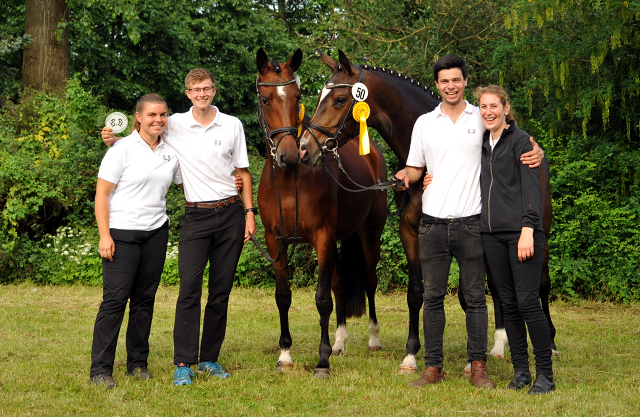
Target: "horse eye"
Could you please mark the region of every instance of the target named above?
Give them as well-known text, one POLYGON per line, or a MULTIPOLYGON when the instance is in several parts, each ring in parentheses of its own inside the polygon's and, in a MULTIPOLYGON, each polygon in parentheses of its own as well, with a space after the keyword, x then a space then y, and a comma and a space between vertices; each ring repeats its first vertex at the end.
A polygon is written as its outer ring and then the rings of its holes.
POLYGON ((268 103, 268 99, 264 97, 261 97, 260 99, 263 105, 267 105, 268 103))
POLYGON ((344 97, 338 97, 337 99, 336 97, 335 104, 337 105, 341 105, 345 103, 346 102, 346 98, 344 97))

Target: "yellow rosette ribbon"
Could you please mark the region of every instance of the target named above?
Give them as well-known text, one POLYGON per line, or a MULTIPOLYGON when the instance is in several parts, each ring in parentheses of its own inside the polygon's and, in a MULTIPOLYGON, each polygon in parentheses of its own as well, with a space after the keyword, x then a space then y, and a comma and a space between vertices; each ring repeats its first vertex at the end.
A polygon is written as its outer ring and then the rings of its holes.
POLYGON ((304 118, 305 112, 305 108, 304 104, 300 104, 299 107, 300 111, 299 109, 298 129, 298 137, 300 137, 302 130, 302 121, 304 118))
POLYGON ((356 103, 353 109, 353 116, 356 121, 360 122, 360 138, 359 155, 366 155, 370 153, 370 146, 367 126, 366 121, 370 114, 370 108, 366 102, 362 101, 356 103))

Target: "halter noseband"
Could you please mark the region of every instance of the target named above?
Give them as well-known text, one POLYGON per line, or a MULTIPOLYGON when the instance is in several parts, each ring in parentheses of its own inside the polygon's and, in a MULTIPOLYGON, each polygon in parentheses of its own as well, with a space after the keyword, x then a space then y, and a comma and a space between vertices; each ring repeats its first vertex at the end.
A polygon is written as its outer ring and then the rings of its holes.
POLYGON ((256 90, 258 106, 259 123, 265 133, 271 149, 271 156, 275 157, 279 144, 285 136, 290 135, 294 137, 298 148, 300 147, 298 135, 298 126, 290 127, 283 127, 271 130, 266 120, 262 106, 262 103, 260 99, 259 87, 276 87, 285 86, 294 83, 301 84, 296 73, 293 78, 287 81, 279 82, 259 82, 259 77, 256 78, 256 90), (282 133, 282 135, 277 140, 274 144, 273 136, 282 133))
MULTIPOLYGON (((356 103, 356 100, 352 98, 351 104, 340 126, 334 135, 328 129, 311 122, 307 122, 306 129, 314 139, 323 156, 329 151, 336 153, 338 146, 338 139, 342 132, 345 128, 351 114, 356 103), (328 138, 321 146, 317 137, 311 130, 312 127, 314 129, 328 137, 328 138)), ((345 87, 352 88, 354 84, 344 83, 337 84, 326 82, 325 84, 325 88, 329 89, 345 87)), ((359 69, 359 83, 363 83, 364 79, 364 71, 361 66, 357 66, 359 69)))

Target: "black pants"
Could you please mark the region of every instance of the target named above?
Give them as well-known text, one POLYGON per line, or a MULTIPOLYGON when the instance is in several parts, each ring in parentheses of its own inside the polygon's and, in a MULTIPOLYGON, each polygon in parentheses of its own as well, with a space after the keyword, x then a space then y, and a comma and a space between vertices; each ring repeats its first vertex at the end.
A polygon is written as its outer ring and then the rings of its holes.
POLYGON ((425 367, 443 367, 443 336, 446 321, 444 307, 444 299, 447 292, 448 278, 452 255, 458 261, 460 272, 460 285, 463 289, 467 306, 466 311, 467 347, 468 361, 486 361, 488 318, 485 291, 485 267, 480 230, 480 219, 479 215, 456 219, 446 225, 446 219, 437 219, 423 214, 419 230, 419 251, 424 282, 424 295, 423 324, 425 339, 425 367))
POLYGON ((490 269, 494 278, 497 290, 502 302, 505 326, 510 347, 511 357, 515 372, 529 371, 529 365, 527 347, 527 327, 533 347, 537 375, 552 375, 551 344, 549 325, 540 303, 540 283, 546 240, 542 231, 534 231, 534 256, 523 262, 518 261, 517 251, 520 232, 506 233, 488 233, 482 235, 485 254, 490 269))
POLYGON ((137 367, 146 367, 149 353, 149 338, 156 292, 160 281, 165 261, 168 238, 169 222, 167 221, 162 227, 151 231, 126 230, 112 229, 110 231, 116 247, 112 262, 103 258, 103 299, 95 321, 91 358, 91 376, 103 373, 112 374, 117 342, 128 299, 129 301, 129 320, 126 337, 127 359, 127 370, 131 371, 137 367))
POLYGON ((217 361, 226 332, 228 302, 238 261, 243 247, 245 224, 243 206, 238 202, 223 208, 186 208, 185 217, 182 224, 179 248, 179 264, 180 286, 176 309, 174 333, 174 364, 183 363, 192 364, 205 361, 217 361), (200 351, 198 347, 200 332, 201 302, 203 274, 208 261, 210 263, 209 278, 209 293, 205 310, 200 351))

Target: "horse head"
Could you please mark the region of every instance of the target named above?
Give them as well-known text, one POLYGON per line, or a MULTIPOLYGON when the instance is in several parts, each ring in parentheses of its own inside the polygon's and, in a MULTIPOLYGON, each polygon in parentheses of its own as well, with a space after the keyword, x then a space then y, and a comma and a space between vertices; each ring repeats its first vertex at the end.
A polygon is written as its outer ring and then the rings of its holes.
POLYGON ((330 68, 333 74, 320 93, 317 107, 300 140, 301 160, 305 165, 315 166, 326 152, 344 144, 351 138, 357 135, 357 123, 351 114, 355 100, 352 95, 352 87, 355 83, 363 81, 363 70, 350 62, 343 52, 339 51, 339 62, 319 50, 323 63, 330 68))
POLYGON ((299 162, 298 128, 301 113, 299 104, 300 94, 299 79, 295 72, 300 66, 303 56, 301 49, 297 49, 285 64, 275 60, 271 61, 261 47, 257 52, 256 61, 258 72, 256 83, 256 90, 258 98, 258 113, 260 124, 265 132, 267 141, 267 149, 271 157, 275 158, 276 165, 285 171, 295 169, 299 162))

